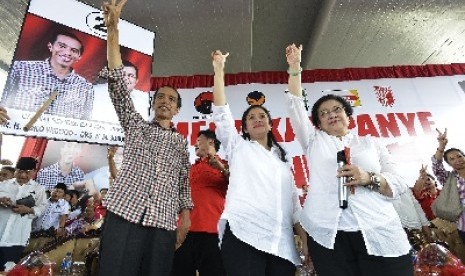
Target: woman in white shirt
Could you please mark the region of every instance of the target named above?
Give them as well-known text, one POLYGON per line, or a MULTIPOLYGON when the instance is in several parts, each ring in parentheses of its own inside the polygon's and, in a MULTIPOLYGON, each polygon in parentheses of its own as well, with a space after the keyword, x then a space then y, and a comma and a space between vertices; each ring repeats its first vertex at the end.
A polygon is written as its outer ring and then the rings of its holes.
MULTIPOLYGON (((298 223, 298 216, 300 212, 300 205, 290 166, 286 159, 286 154, 283 148, 276 142, 271 131, 271 118, 269 112, 262 106, 251 106, 244 113, 242 119, 242 138, 238 133, 229 107, 226 103, 224 88, 224 65, 228 54, 224 55, 219 51, 215 51, 213 55, 214 81, 214 96, 213 117, 216 127, 216 134, 221 143, 229 164, 230 176, 224 211, 221 216, 219 223, 221 251, 226 272, 229 276, 258 275, 295 276, 295 266, 301 264, 294 240, 293 227, 305 242, 306 234, 298 223)), ((306 245, 303 253, 307 255, 306 245)))
POLYGON ((413 264, 409 254, 410 245, 392 203, 392 198, 396 198, 408 188, 397 171, 397 167, 387 150, 379 141, 367 136, 363 137, 349 131, 349 119, 353 112, 352 106, 343 98, 335 95, 327 95, 320 98, 312 107, 312 125, 303 104, 300 66, 302 46, 297 47, 293 44, 286 48, 286 55, 289 66, 289 93, 286 93, 288 102, 291 123, 297 138, 304 151, 311 171, 309 189, 300 220, 302 226, 309 235, 308 242, 308 250, 318 275, 391 275, 413 275, 413 264), (354 192, 349 192, 347 208, 340 208, 338 197, 338 180, 341 177, 349 178, 347 184, 354 192), (351 164, 338 169, 336 153, 350 147, 351 164))

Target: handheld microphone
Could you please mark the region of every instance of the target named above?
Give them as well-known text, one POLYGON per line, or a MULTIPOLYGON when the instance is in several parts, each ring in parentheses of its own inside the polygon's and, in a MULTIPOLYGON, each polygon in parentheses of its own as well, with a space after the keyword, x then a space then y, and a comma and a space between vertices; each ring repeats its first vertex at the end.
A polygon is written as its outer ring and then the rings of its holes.
MULTIPOLYGON (((345 184, 346 182, 346 177, 339 177, 338 180, 338 193, 339 207, 343 209, 347 208, 348 206, 348 188, 345 184)), ((346 155, 344 150, 342 150, 337 152, 337 160, 338 168, 340 169, 347 163, 346 160, 346 155)))

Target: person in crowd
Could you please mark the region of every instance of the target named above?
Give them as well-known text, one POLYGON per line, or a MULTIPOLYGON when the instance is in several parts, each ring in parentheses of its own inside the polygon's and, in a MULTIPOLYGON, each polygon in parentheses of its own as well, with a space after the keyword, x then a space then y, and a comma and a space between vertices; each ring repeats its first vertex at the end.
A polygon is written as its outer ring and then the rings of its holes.
POLYGON ((70 195, 70 198, 68 202, 70 206, 70 212, 67 219, 69 220, 73 220, 77 218, 83 211, 82 204, 80 204, 81 193, 79 191, 75 190, 68 190, 67 193, 68 194, 70 195))
POLYGON ((102 219, 106 216, 107 210, 103 203, 104 200, 108 191, 108 188, 102 188, 100 191, 100 197, 96 200, 94 200, 94 205, 93 203, 94 209, 95 219, 98 220, 98 219, 102 219))
POLYGON ((84 173, 82 169, 75 165, 75 160, 79 157, 82 148, 82 144, 74 142, 65 142, 60 150, 60 159, 55 163, 47 167, 43 168, 38 172, 36 180, 40 184, 45 186, 46 190, 50 190, 54 188, 57 183, 64 183, 67 187, 67 189, 82 189, 84 185, 81 185, 81 183, 84 179, 84 173))
POLYGON ((195 207, 190 214, 191 226, 184 243, 176 250, 173 265, 172 276, 176 276, 195 275, 197 270, 200 276, 205 275, 213 275, 217 276, 226 275, 218 245, 218 232, 217 227, 220 216, 223 211, 226 192, 228 184, 229 172, 227 162, 217 155, 221 143, 211 129, 199 131, 195 146, 195 153, 198 158, 192 166, 190 173, 190 183, 193 203, 195 207))
POLYGON ((35 182, 32 178, 35 174, 37 163, 36 159, 32 157, 20 157, 16 164, 15 177, 4 182, 0 185, 0 270, 3 271, 5 263, 10 261, 18 263, 30 237, 32 222, 34 218, 41 215, 45 210, 47 204, 45 191, 44 187, 35 182))
POLYGON ((2 166, 1 170, 0 171, 0 182, 3 181, 8 180, 14 178, 15 170, 16 169, 10 166, 2 166))
POLYGON ((44 212, 34 220, 32 228, 33 232, 46 231, 53 230, 56 234, 57 237, 62 237, 66 235, 65 226, 66 221, 70 212, 70 205, 64 200, 64 196, 67 190, 66 184, 62 183, 58 183, 55 187, 51 194, 51 196, 48 200, 48 203, 44 212))
POLYGON ((1 102, 4 107, 34 112, 38 110, 42 105, 51 95, 55 91, 59 92, 57 97, 51 105, 45 110, 45 114, 57 115, 79 119, 90 119, 93 105, 94 95, 92 84, 73 70, 73 65, 77 63, 84 52, 84 46, 78 37, 71 32, 59 30, 53 36, 51 40, 47 43, 47 47, 50 52, 50 57, 43 61, 15 61, 12 66, 9 72, 1 102))
POLYGON ((226 100, 224 84, 224 70, 227 54, 223 55, 220 50, 212 53, 214 74, 213 105, 213 120, 216 126, 216 134, 222 145, 230 167, 231 172, 224 210, 221 216, 219 224, 219 232, 221 243, 221 250, 224 266, 227 274, 232 276, 239 275, 295 275, 296 265, 302 264, 294 240, 294 229, 306 242, 306 235, 297 220, 301 209, 295 184, 285 150, 277 142, 271 130, 272 124, 272 119, 267 109, 261 106, 250 106, 242 115, 242 136, 237 133, 234 120, 226 100))
POLYGON ((65 227, 67 235, 76 236, 83 235, 87 235, 90 230, 95 230, 97 229, 94 223, 95 221, 95 217, 94 210, 91 206, 87 206, 82 214, 65 227))
POLYGON ((151 107, 156 117, 151 121, 146 121, 134 108, 124 76, 123 67, 119 45, 118 23, 121 11, 127 0, 103 2, 104 21, 107 28, 107 47, 109 75, 109 92, 125 137, 125 144, 122 166, 114 182, 106 195, 104 203, 107 208, 107 212, 101 238, 99 275, 169 275, 176 245, 180 245, 184 240, 190 226, 189 210, 193 208, 188 180, 190 165, 186 139, 172 127, 172 120, 181 107, 181 99, 177 90, 168 86, 161 87, 155 93, 151 107), (177 227, 178 216, 180 214, 182 223, 177 227), (129 243, 114 241, 131 241, 129 243))
POLYGON ((430 227, 430 222, 427 218, 422 208, 419 203, 415 198, 411 189, 407 189, 404 193, 401 194, 398 198, 393 200, 393 204, 396 211, 401 221, 402 226, 407 233, 410 242, 415 249, 419 250, 421 245, 425 242, 429 243, 433 241, 432 233, 430 227))
MULTIPOLYGON (((455 148, 450 148, 445 150, 448 142, 447 135, 447 127, 443 133, 437 129, 438 135, 437 139, 438 141, 438 146, 435 153, 432 158, 432 170, 438 181, 440 183, 444 186, 448 178, 452 175, 456 180, 459 193, 459 197, 462 204, 465 205, 465 155, 462 150, 455 148), (452 171, 447 171, 444 166, 443 159, 452 169, 452 171)), ((457 222, 458 233, 463 242, 465 243, 465 212, 462 212, 457 222)))
POLYGON ((392 203, 392 198, 396 198, 408 188, 386 147, 379 141, 370 137, 362 137, 349 130, 349 119, 353 112, 352 106, 343 98, 332 94, 323 96, 314 103, 311 112, 311 123, 302 98, 301 73, 302 69, 300 65, 302 48, 293 44, 286 47, 286 56, 289 67, 289 91, 286 95, 291 124, 298 140, 305 154, 312 172, 309 179, 309 188, 302 212, 300 222, 308 234, 308 249, 316 271, 320 275, 371 275, 375 272, 379 275, 413 275, 412 259, 409 253, 410 247, 407 237, 392 203), (339 177, 349 180, 344 184, 352 190, 348 194, 348 205, 345 209, 340 207, 338 196, 339 177), (349 162, 338 170, 337 153, 346 148, 350 149, 349 162))
POLYGON ((428 220, 431 221, 436 218, 431 208, 432 204, 439 194, 441 190, 438 190, 436 181, 435 177, 427 172, 427 167, 422 165, 422 167, 420 170, 419 176, 414 185, 412 189, 414 197, 420 204, 428 220))

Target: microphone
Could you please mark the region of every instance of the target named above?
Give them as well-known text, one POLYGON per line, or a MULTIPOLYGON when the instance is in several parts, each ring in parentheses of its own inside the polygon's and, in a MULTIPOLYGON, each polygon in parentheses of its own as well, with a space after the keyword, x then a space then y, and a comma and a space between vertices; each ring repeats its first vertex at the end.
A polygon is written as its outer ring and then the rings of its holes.
MULTIPOLYGON (((346 177, 339 177, 338 180, 338 193, 339 207, 343 209, 344 209, 348 207, 348 187, 344 185, 346 182, 346 177)), ((340 169, 347 163, 346 160, 346 155, 344 150, 342 150, 337 152, 337 160, 338 168, 340 169)))

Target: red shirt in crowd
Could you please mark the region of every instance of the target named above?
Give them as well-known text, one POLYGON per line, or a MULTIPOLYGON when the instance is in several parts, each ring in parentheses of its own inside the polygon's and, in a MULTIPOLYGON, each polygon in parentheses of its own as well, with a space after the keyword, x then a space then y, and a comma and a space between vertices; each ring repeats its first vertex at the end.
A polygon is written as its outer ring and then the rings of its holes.
POLYGON ((414 190, 413 192, 414 196, 420 204, 428 220, 430 221, 436 218, 436 217, 432 211, 431 206, 435 199, 436 199, 440 192, 438 189, 436 194, 432 194, 421 192, 423 193, 417 194, 414 190))
MULTIPOLYGON (((195 207, 191 210, 190 217, 191 221, 190 232, 197 232, 218 233, 217 225, 224 208, 225 199, 228 183, 228 179, 221 171, 210 166, 208 162, 208 158, 196 159, 196 163, 191 166, 190 175, 191 197, 195 207)), ((227 162, 221 159, 219 159, 225 164, 227 162)))

